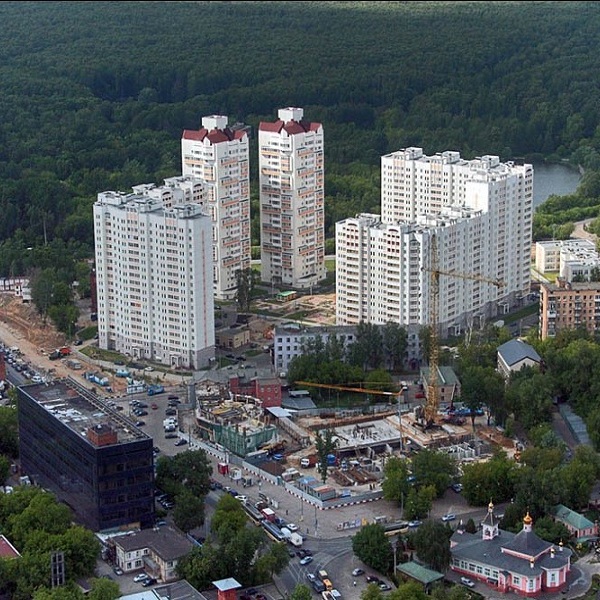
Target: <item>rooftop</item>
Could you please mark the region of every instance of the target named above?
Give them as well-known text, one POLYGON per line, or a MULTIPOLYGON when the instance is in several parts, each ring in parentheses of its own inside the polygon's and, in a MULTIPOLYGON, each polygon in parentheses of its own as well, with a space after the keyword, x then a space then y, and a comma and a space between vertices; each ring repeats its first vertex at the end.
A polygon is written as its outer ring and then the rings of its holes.
POLYGON ((154 529, 147 529, 113 538, 115 544, 119 546, 126 552, 130 552, 150 548, 165 561, 177 560, 188 553, 194 548, 194 544, 190 541, 182 534, 169 527, 161 527, 154 529))
POLYGON ((67 427, 89 441, 88 431, 93 430, 101 434, 109 431, 116 434, 116 444, 149 438, 144 432, 136 427, 133 421, 113 408, 102 399, 89 391, 71 378, 66 379, 57 379, 50 383, 33 384, 22 386, 21 390, 67 427))

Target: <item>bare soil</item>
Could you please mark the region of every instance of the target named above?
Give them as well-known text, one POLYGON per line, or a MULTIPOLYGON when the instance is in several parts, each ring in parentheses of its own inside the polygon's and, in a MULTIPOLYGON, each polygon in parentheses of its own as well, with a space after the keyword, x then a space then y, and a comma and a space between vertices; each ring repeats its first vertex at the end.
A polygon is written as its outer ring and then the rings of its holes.
MULTIPOLYGON (((53 350, 67 344, 66 336, 57 330, 49 319, 45 320, 39 315, 33 303, 26 303, 12 293, 2 293, 0 297, 0 341, 9 347, 18 347, 22 353, 33 366, 62 377, 74 374, 60 360, 52 361, 47 357, 53 350)), ((83 369, 87 369, 89 365, 78 357, 83 366, 83 369)))

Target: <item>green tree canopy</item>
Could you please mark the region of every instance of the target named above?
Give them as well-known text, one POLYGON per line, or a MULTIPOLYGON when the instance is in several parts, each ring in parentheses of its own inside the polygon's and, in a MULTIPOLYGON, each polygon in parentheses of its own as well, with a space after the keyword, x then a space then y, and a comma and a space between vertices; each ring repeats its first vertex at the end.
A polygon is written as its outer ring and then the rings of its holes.
POLYGON ((369 524, 362 527, 352 538, 352 548, 355 555, 363 562, 367 565, 376 570, 383 573, 389 572, 393 562, 393 553, 390 541, 385 534, 384 528, 378 524, 369 524))

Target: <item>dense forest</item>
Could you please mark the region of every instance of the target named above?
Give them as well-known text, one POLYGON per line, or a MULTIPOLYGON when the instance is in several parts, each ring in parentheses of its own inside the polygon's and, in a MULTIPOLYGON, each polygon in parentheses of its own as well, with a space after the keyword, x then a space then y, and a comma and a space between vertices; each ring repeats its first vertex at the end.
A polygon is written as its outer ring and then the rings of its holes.
MULTIPOLYGON (((324 123, 326 143, 326 233, 331 248, 335 222, 361 211, 379 212, 379 156, 409 146, 422 146, 427 154, 456 149, 465 158, 495 153, 505 160, 563 160, 586 168, 585 197, 558 198, 535 217, 538 238, 581 215, 597 217, 600 194, 600 79, 600 5, 592 2, 4 2, 0 4, 0 112, 0 277, 48 271, 68 284, 77 277, 74 260, 93 256, 92 205, 99 191, 120 190, 181 174, 180 139, 183 128, 199 128, 202 116, 219 113, 250 125, 254 133, 261 120, 276 120, 279 107, 302 106, 307 119, 324 123)), ((253 243, 258 245, 256 151, 253 147, 253 243)))

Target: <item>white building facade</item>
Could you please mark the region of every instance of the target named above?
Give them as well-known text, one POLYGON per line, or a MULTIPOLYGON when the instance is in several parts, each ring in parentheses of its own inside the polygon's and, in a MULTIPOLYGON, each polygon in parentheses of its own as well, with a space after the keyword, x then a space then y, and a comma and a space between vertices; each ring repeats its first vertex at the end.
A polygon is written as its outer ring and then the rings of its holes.
POLYGON ((261 279, 276 286, 300 289, 309 289, 326 277, 324 225, 324 138, 322 124, 304 121, 302 108, 285 108, 279 110, 277 122, 261 122, 259 128, 259 168, 261 247, 261 279))
POLYGON ((448 152, 428 157, 418 148, 410 148, 382 157, 382 215, 359 215, 336 224, 337 325, 351 325, 362 321, 378 324, 396 322, 402 325, 425 325, 431 322, 432 238, 437 248, 437 269, 442 272, 462 274, 463 277, 440 274, 439 279, 439 308, 438 321, 443 331, 457 334, 476 317, 490 317, 518 302, 529 291, 533 185, 532 165, 516 166, 511 163, 500 163, 498 157, 487 156, 471 161, 462 160, 457 152, 448 152), (502 281, 500 288, 490 281, 502 281))
POLYGON ((289 365, 292 360, 302 355, 305 347, 319 339, 325 346, 329 339, 335 337, 344 351, 348 350, 349 346, 356 342, 356 326, 340 326, 308 327, 295 323, 287 323, 275 327, 274 333, 273 358, 273 364, 278 371, 287 371, 289 365))
POLYGON ((212 285, 212 224, 200 204, 192 203, 165 206, 162 199, 139 193, 126 194, 108 191, 99 194, 93 210, 94 214, 99 346, 140 359, 145 359, 170 366, 198 369, 208 365, 215 353, 214 300, 212 285))
POLYGON ((235 297, 237 286, 237 272, 249 269, 251 262, 250 190, 249 143, 247 131, 228 128, 228 118, 220 114, 202 118, 202 126, 198 131, 184 130, 181 142, 182 164, 182 175, 201 181, 204 187, 203 198, 213 221, 213 276, 215 297, 220 300, 230 300, 235 297))

